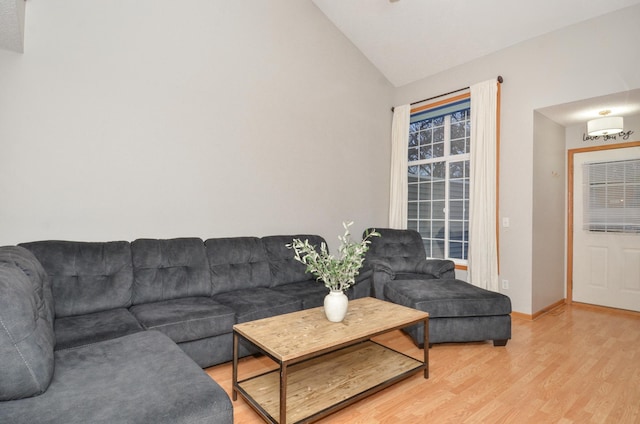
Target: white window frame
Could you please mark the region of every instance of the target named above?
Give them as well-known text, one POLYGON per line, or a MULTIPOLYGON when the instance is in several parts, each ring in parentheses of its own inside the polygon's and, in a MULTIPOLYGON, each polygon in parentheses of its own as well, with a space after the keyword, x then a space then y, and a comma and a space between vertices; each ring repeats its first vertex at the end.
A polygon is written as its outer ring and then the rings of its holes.
MULTIPOLYGON (((449 235, 451 218, 449 209, 450 201, 450 164, 457 162, 471 161, 471 156, 469 152, 461 154, 451 154, 451 113, 444 115, 444 155, 440 157, 435 157, 412 161, 408 161, 407 172, 410 167, 444 162, 445 166, 445 177, 444 222, 444 258, 451 260, 458 265, 467 266, 468 259, 450 258, 450 242, 449 235)), ((408 216, 407 220, 408 228, 419 228, 420 216, 419 209, 415 220, 408 216)), ((462 219, 468 235, 469 220, 467 208, 466 215, 466 220, 462 219)), ((419 203, 420 199, 414 199, 408 198, 408 203, 419 203)), ((419 187, 419 182, 416 183, 408 182, 409 187, 413 184, 419 187)), ((466 119, 470 120, 470 109, 462 109, 469 111, 466 119)), ((469 241, 467 236, 467 253, 466 257, 468 258, 468 245, 469 241)), ((434 239, 433 234, 431 234, 431 239, 434 239)), ((423 237, 423 241, 429 240, 423 237)), ((469 182, 472 177, 469 175, 469 182)), ((410 196, 411 190, 408 191, 410 196)), ((470 133, 467 137, 470 138, 470 133)), ((434 220, 431 217, 430 221, 434 220)), ((467 196, 466 200, 469 200, 467 196)))

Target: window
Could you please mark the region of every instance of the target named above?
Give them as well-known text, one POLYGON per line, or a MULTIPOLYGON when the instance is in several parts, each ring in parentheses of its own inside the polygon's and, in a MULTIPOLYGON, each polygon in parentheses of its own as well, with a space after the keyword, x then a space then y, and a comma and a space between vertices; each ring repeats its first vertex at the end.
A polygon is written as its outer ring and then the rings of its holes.
POLYGON ((623 161, 592 163, 584 164, 584 230, 596 232, 613 232, 640 233, 640 160, 627 160, 623 161))
POLYGON ((469 98, 440 107, 413 113, 410 120, 408 151, 408 197, 407 228, 416 230, 421 234, 428 258, 449 258, 460 264, 466 264, 468 247, 470 161, 470 117, 469 98))

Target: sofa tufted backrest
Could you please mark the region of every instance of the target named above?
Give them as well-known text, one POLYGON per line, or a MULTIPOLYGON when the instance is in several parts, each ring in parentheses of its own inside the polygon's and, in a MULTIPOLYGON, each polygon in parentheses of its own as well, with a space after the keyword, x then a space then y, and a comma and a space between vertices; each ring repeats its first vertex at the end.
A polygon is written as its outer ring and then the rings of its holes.
POLYGON ((384 229, 377 228, 375 229, 382 236, 370 238, 371 242, 370 247, 365 257, 365 260, 380 259, 388 263, 394 272, 398 273, 409 272, 415 272, 417 264, 426 259, 426 254, 423 242, 420 235, 417 231, 411 230, 384 229))
POLYGON ((0 401, 19 399, 41 394, 49 387, 54 371, 54 335, 51 323, 44 318, 46 314, 43 310, 43 304, 30 278, 18 266, 0 262, 0 401))
POLYGON ((247 289, 270 286, 271 277, 262 241, 256 237, 235 237, 231 238, 213 238, 205 241, 206 251, 210 269, 213 294, 243 289, 247 289))
POLYGON ((264 244, 271 271, 272 279, 272 286, 276 286, 316 279, 312 274, 306 272, 306 266, 294 259, 294 250, 286 247, 286 245, 292 243, 293 239, 299 239, 304 242, 306 240, 319 251, 322 242, 326 243, 323 237, 316 235, 280 235, 263 237, 262 240, 264 244))
POLYGON ((204 296, 210 296, 211 289, 208 266, 203 241, 199 238, 177 238, 173 239, 138 239, 131 243, 134 279, 134 287, 133 304, 145 303, 189 297, 204 296))
POLYGON ((130 306, 131 302, 133 280, 130 244, 125 241, 100 242, 52 241, 39 241, 19 245, 31 251, 43 266, 51 281, 56 317, 71 316, 130 306))

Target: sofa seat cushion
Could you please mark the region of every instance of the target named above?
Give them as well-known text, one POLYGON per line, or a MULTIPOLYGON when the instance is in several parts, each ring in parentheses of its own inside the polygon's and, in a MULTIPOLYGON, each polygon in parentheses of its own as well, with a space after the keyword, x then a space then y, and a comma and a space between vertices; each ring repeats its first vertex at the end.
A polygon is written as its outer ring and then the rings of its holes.
POLYGON ((0 415, 3 421, 15 424, 30 423, 70 424, 79 423, 173 423, 233 423, 233 410, 229 397, 220 386, 216 383, 174 343, 167 336, 155 331, 142 332, 95 344, 55 352, 55 374, 47 391, 38 397, 0 403, 0 415))
POLYGON ((107 340, 142 331, 143 329, 134 316, 126 308, 118 308, 89 314, 59 318, 55 320, 54 324, 56 339, 56 350, 71 348, 107 340))
POLYGON ((234 311, 227 307, 207 297, 191 297, 137 305, 130 308, 131 312, 147 330, 158 330, 170 337, 173 341, 177 343, 195 340, 231 332, 235 321, 234 311))
POLYGON ((324 286, 324 284, 313 279, 301 282, 282 285, 271 288, 271 290, 293 296, 301 300, 303 309, 307 309, 322 306, 324 302, 324 299, 330 290, 324 286))
POLYGON ((265 288, 254 288, 222 293, 213 296, 214 300, 234 310, 236 317, 236 323, 241 323, 273 316, 298 311, 302 309, 302 301, 296 297, 265 288))
POLYGON ((439 279, 435 280, 406 280, 394 281, 386 285, 384 292, 386 298, 395 303, 428 312, 431 318, 450 317, 468 317, 506 315, 511 312, 511 302, 507 296, 480 288, 460 280, 454 279, 439 279))

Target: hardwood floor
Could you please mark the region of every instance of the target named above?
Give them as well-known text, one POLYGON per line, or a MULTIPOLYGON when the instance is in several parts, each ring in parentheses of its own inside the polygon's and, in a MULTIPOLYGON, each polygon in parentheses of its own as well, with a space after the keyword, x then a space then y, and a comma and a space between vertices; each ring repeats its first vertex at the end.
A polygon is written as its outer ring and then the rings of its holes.
MULTIPOLYGON (((325 418, 320 423, 476 423, 640 423, 640 314, 636 314, 564 305, 533 321, 513 318, 512 338, 506 347, 493 347, 491 342, 435 345, 430 351, 430 377, 427 381, 420 375, 413 376, 325 418)), ((409 338, 399 330, 376 339, 416 358, 422 355, 409 338)), ((277 368, 267 357, 251 357, 242 360, 240 371, 242 377, 277 368)), ((262 419, 241 399, 234 402, 234 421, 239 424, 263 423, 262 419)), ((205 370, 231 395, 231 363, 227 363, 205 370)))

